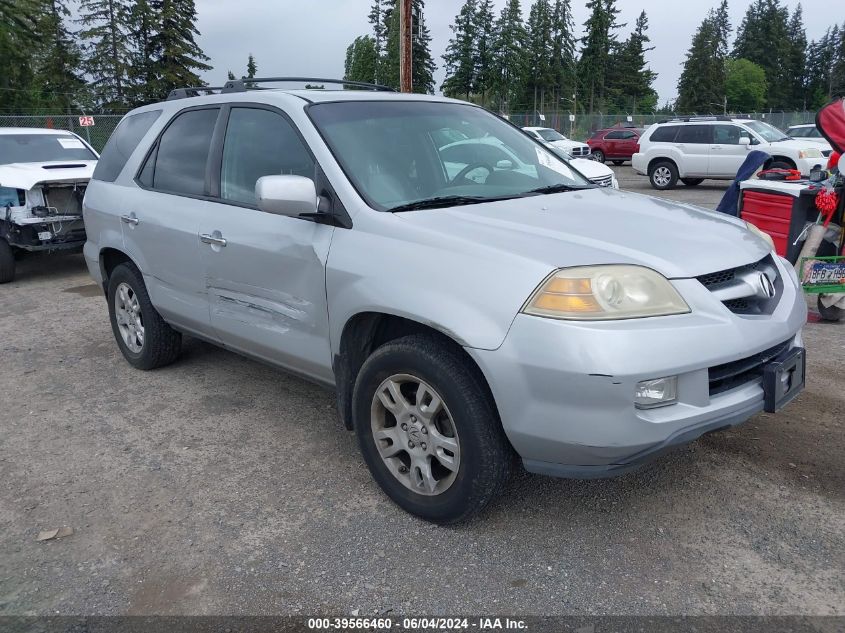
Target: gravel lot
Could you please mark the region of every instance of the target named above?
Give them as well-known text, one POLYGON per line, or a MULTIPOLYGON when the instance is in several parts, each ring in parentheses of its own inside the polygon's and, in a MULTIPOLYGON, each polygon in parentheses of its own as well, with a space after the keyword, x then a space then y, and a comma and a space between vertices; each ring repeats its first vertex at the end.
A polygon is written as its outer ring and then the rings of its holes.
MULTIPOLYGON (((167 369, 144 373, 129 368, 113 341, 102 296, 87 275, 81 255, 23 260, 17 281, 0 289, 0 614, 313 614, 317 612, 418 614, 845 614, 845 388, 845 326, 811 323, 805 330, 809 359, 807 390, 780 415, 760 415, 736 430, 707 437, 631 475, 612 480, 567 481, 520 474, 503 497, 476 522, 456 528, 438 528, 405 515, 381 494, 361 461, 353 435, 340 428, 332 394, 299 379, 195 340, 187 340, 181 361, 167 369), (64 539, 38 543, 38 532, 68 526, 75 532, 64 539)), ((709 181, 695 188, 681 187, 665 196, 715 207, 725 184, 709 181)), ((625 167, 617 168, 623 188, 652 193, 646 180, 625 167)))

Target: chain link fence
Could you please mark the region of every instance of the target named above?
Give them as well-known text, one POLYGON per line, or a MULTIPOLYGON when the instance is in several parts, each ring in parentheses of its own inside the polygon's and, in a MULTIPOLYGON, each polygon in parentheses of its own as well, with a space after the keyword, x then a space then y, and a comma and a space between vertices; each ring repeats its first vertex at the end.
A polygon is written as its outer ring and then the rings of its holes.
POLYGON ((106 142, 124 115, 87 115, 80 113, 78 114, 35 115, 0 115, 0 127, 27 127, 63 130, 74 132, 87 141, 100 153, 106 142), (93 125, 82 126, 82 118, 87 117, 93 121, 93 125))
MULTIPOLYGON (((616 125, 642 127, 647 127, 657 122, 679 116, 695 116, 689 115, 645 114, 625 115, 596 113, 576 115, 575 121, 570 121, 570 113, 565 111, 548 111, 544 112, 512 113, 507 117, 518 126, 537 126, 554 128, 574 140, 585 140, 593 131, 616 125)), ((0 115, 0 127, 32 127, 68 130, 76 133, 88 141, 99 153, 121 119, 123 115, 87 115, 93 117, 94 126, 83 126, 80 119, 86 114, 34 115, 0 115)), ((796 124, 814 122, 815 112, 809 111, 797 111, 795 112, 776 112, 733 114, 728 115, 739 118, 749 118, 765 121, 784 131, 789 127, 796 124)))
MULTIPOLYGON (((593 131, 617 125, 645 128, 657 122, 681 116, 719 116, 715 114, 671 114, 644 114, 626 115, 597 113, 575 115, 575 121, 570 121, 570 111, 548 111, 546 112, 530 112, 512 113, 508 115, 509 120, 520 127, 530 126, 554 128, 574 140, 584 141, 593 131)), ((770 112, 731 114, 726 115, 736 118, 749 118, 767 122, 783 131, 792 125, 815 122, 815 111, 796 111, 794 112, 770 112)))

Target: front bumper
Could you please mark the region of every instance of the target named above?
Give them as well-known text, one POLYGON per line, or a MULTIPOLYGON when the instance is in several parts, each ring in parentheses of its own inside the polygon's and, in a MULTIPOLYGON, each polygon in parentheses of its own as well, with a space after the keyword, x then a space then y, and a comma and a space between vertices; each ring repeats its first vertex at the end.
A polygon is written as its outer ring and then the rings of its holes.
POLYGON ((762 380, 756 378, 716 395, 710 395, 709 368, 751 356, 788 340, 795 346, 802 345, 800 330, 806 320, 806 305, 795 284, 787 282, 775 313, 764 317, 742 317, 732 313, 695 279, 672 281, 694 310, 689 314, 666 317, 590 323, 555 320, 518 314, 502 346, 495 351, 468 349, 489 382, 506 433, 528 470, 557 476, 596 477, 619 474, 672 447, 691 441, 705 433, 738 424, 764 409, 762 380), (678 403, 654 409, 635 409, 634 394, 638 381, 678 375, 678 403))

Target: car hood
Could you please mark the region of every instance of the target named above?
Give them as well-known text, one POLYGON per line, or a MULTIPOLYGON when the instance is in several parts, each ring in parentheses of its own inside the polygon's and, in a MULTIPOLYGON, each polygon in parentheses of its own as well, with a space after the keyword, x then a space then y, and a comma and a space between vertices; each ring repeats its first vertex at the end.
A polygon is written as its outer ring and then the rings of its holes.
MULTIPOLYGON (((769 147, 776 148, 788 148, 797 152, 802 150, 811 149, 824 149, 824 147, 819 147, 820 143, 812 141, 808 139, 791 139, 784 141, 777 141, 773 143, 769 143, 769 147)), ((827 142, 822 139, 823 143, 820 145, 828 146, 827 142)))
POLYGON ((686 278, 736 267, 760 260, 771 251, 766 243, 746 229, 742 221, 720 213, 647 196, 604 188, 593 188, 582 191, 537 196, 467 206, 400 213, 404 220, 430 232, 429 238, 451 249, 461 248, 461 242, 494 251, 493 256, 523 258, 555 268, 582 265, 621 263, 647 266, 670 278, 686 278))
POLYGON ((549 142, 549 144, 559 147, 563 149, 567 149, 577 147, 589 147, 587 144, 576 141, 570 140, 558 140, 549 142))
POLYGON ((568 161, 572 166, 589 179, 600 178, 614 175, 613 174, 613 170, 606 165, 593 160, 581 158, 574 158, 568 161))
POLYGON ((0 165, 0 186, 9 187, 28 190, 39 184, 50 183, 84 183, 91 179, 97 160, 74 160, 72 161, 54 161, 30 163, 16 163, 0 165))

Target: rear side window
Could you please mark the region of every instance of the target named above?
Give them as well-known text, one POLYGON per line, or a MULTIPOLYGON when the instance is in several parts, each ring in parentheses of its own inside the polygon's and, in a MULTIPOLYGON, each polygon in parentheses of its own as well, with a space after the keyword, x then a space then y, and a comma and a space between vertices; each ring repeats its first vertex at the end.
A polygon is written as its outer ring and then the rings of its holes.
POLYGON ((100 157, 92 177, 97 180, 112 182, 117 178, 131 155, 145 135, 161 114, 161 110, 152 110, 131 115, 124 118, 109 139, 100 157))
POLYGON ((315 162, 293 127, 284 117, 275 112, 263 109, 236 107, 231 110, 224 142, 221 173, 221 197, 228 200, 249 204, 256 204, 255 185, 260 177, 270 175, 296 175, 315 179, 315 162))
POLYGON ((607 139, 619 139, 624 138, 622 132, 618 131, 613 131, 608 133, 605 137, 607 139))
POLYGON ((689 125, 687 126, 682 126, 674 142, 680 143, 701 144, 708 144, 712 142, 712 125, 689 125))
POLYGON ((205 179, 207 163, 214 129, 220 108, 189 110, 176 116, 161 136, 142 171, 140 180, 145 184, 155 189, 179 194, 194 195, 206 195, 205 179))
POLYGON ((667 126, 661 126, 654 130, 650 136, 649 140, 653 142, 674 142, 678 131, 681 126, 674 126, 671 125, 667 126))

